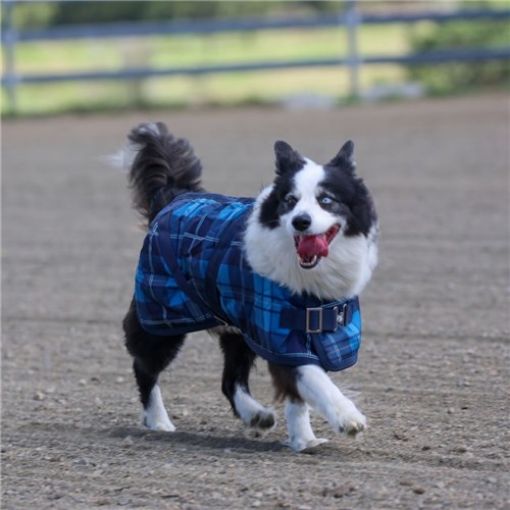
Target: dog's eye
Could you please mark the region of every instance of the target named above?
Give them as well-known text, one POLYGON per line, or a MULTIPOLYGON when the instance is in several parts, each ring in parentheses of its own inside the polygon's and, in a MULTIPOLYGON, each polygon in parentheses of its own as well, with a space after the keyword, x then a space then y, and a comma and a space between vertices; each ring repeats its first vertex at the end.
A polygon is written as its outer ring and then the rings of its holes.
POLYGON ((322 195, 318 200, 321 205, 330 205, 333 203, 333 199, 330 197, 326 195, 322 195))
POLYGON ((289 206, 294 206, 297 202, 298 201, 297 197, 292 194, 287 194, 284 198, 285 203, 289 206))

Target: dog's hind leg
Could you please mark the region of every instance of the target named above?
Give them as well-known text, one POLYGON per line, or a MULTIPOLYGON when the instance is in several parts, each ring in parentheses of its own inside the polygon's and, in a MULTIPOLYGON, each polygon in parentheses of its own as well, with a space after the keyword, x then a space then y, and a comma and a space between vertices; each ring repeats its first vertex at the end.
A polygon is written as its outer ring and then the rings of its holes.
POLYGON ((143 422, 149 429, 173 432, 176 428, 171 421, 164 406, 158 382, 158 377, 161 371, 174 359, 183 343, 185 336, 158 336, 152 335, 143 330, 138 320, 133 302, 123 322, 125 334, 126 347, 134 359, 133 364, 134 374, 138 387, 143 408, 143 422))
POLYGON ((175 427, 168 415, 163 402, 159 385, 157 382, 157 375, 153 372, 147 369, 147 365, 138 358, 135 358, 133 365, 135 376, 138 386, 143 407, 143 424, 151 430, 155 430, 171 432, 175 431, 175 427))
POLYGON ((272 376, 276 392, 276 399, 285 399, 285 412, 288 434, 288 438, 287 445, 297 452, 304 452, 309 451, 326 442, 328 439, 316 438, 310 423, 309 406, 303 400, 298 392, 297 385, 297 371, 295 368, 269 364, 269 369, 272 376))
POLYGON ((224 367, 222 383, 222 391, 229 401, 235 414, 257 435, 273 428, 276 422, 273 410, 262 405, 251 396, 248 383, 250 371, 254 363, 256 355, 246 344, 241 334, 231 331, 222 331, 220 335, 220 343, 224 356, 224 367))

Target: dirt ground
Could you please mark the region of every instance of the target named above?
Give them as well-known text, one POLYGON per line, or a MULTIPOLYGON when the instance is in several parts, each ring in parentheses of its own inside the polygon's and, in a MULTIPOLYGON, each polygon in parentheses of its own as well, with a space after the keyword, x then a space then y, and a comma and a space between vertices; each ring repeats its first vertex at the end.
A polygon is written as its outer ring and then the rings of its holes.
MULTIPOLYGON (((318 415, 312 418, 317 433, 332 440, 313 455, 295 454, 280 443, 285 437, 281 405, 276 405, 280 423, 266 439, 247 439, 220 391, 221 353, 206 334, 191 335, 181 355, 162 378, 162 391, 177 433, 156 433, 143 429, 129 358, 123 346, 120 323, 131 296, 134 269, 143 234, 130 204, 124 174, 108 168, 100 158, 116 149, 132 125, 149 118, 146 113, 12 121, 3 123, 3 155, 2 507, 6 509, 43 509, 136 508, 159 509, 255 508, 326 509, 509 508, 509 248, 508 181, 509 101, 501 95, 298 112, 257 109, 163 112, 158 117, 193 142, 204 163, 207 189, 232 194, 253 195, 272 179, 273 140, 283 138, 314 159, 326 162, 349 136, 356 142, 358 167, 375 196, 382 224, 380 266, 363 296, 364 336, 358 365, 332 377, 353 395, 370 422, 367 432, 356 441, 334 435, 318 415)), ((251 384, 255 396, 266 404, 273 400, 266 366, 260 360, 251 384)))

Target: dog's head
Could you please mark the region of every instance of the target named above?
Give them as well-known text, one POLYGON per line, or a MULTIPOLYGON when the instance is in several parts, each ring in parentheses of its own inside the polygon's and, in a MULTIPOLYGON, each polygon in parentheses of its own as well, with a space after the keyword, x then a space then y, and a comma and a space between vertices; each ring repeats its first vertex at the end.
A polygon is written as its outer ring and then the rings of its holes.
MULTIPOLYGON (((277 264, 287 266, 283 269, 274 268, 270 270, 271 263, 260 264, 261 258, 248 253, 249 258, 255 262, 255 269, 289 286, 294 290, 318 293, 320 285, 327 285, 326 279, 335 280, 335 275, 343 275, 345 280, 360 279, 368 281, 361 273, 371 273, 377 256, 368 254, 369 245, 375 245, 375 238, 377 219, 372 199, 364 183, 355 173, 355 163, 353 157, 354 145, 352 141, 346 142, 332 160, 324 165, 320 165, 302 156, 286 142, 279 141, 275 143, 276 167, 276 176, 272 186, 262 193, 256 206, 259 243, 271 243, 261 250, 277 264), (286 250, 286 259, 274 251, 286 250), (369 267, 366 271, 360 267, 364 260, 369 267)), ((248 251, 252 250, 248 241, 248 251)))
POLYGON ((327 164, 323 166, 303 157, 285 142, 279 141, 275 143, 276 165, 276 176, 271 193, 262 203, 260 213, 260 223, 270 229, 282 228, 288 235, 293 237, 298 263, 302 269, 313 269, 337 244, 337 238, 363 235, 367 236, 376 218, 372 200, 364 183, 355 174, 355 163, 353 159, 354 145, 352 141, 346 142, 335 157, 327 164))

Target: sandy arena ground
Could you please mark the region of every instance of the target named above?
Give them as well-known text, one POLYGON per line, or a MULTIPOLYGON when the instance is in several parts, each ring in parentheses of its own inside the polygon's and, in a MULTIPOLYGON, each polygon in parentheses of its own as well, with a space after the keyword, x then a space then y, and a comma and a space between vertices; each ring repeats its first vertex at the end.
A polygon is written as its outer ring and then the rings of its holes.
MULTIPOLYGON (((143 234, 130 204, 124 174, 107 168, 100 158, 118 148, 130 127, 149 116, 134 113, 4 122, 3 139, 2 506, 6 509, 87 509, 91 508, 204 509, 210 508, 371 509, 463 508, 510 509, 509 444, 509 249, 508 182, 509 102, 501 95, 300 112, 248 109, 152 114, 192 141, 203 160, 208 190, 234 194, 255 194, 273 178, 273 140, 283 138, 314 159, 326 162, 349 136, 356 142, 358 167, 376 197, 382 228, 380 267, 362 299, 365 331, 359 362, 354 368, 332 376, 342 387, 350 390, 369 420, 369 429, 358 441, 334 435, 319 416, 312 418, 317 434, 332 440, 314 455, 297 455, 280 444, 285 435, 281 404, 276 406, 280 423, 268 437, 258 440, 247 439, 220 391, 221 355, 206 333, 191 336, 177 361, 162 377, 163 396, 178 431, 172 434, 149 432, 140 425, 138 400, 120 325, 132 291, 133 272, 143 234)), ((266 404, 273 400, 266 366, 260 360, 251 384, 255 396, 266 404)))

